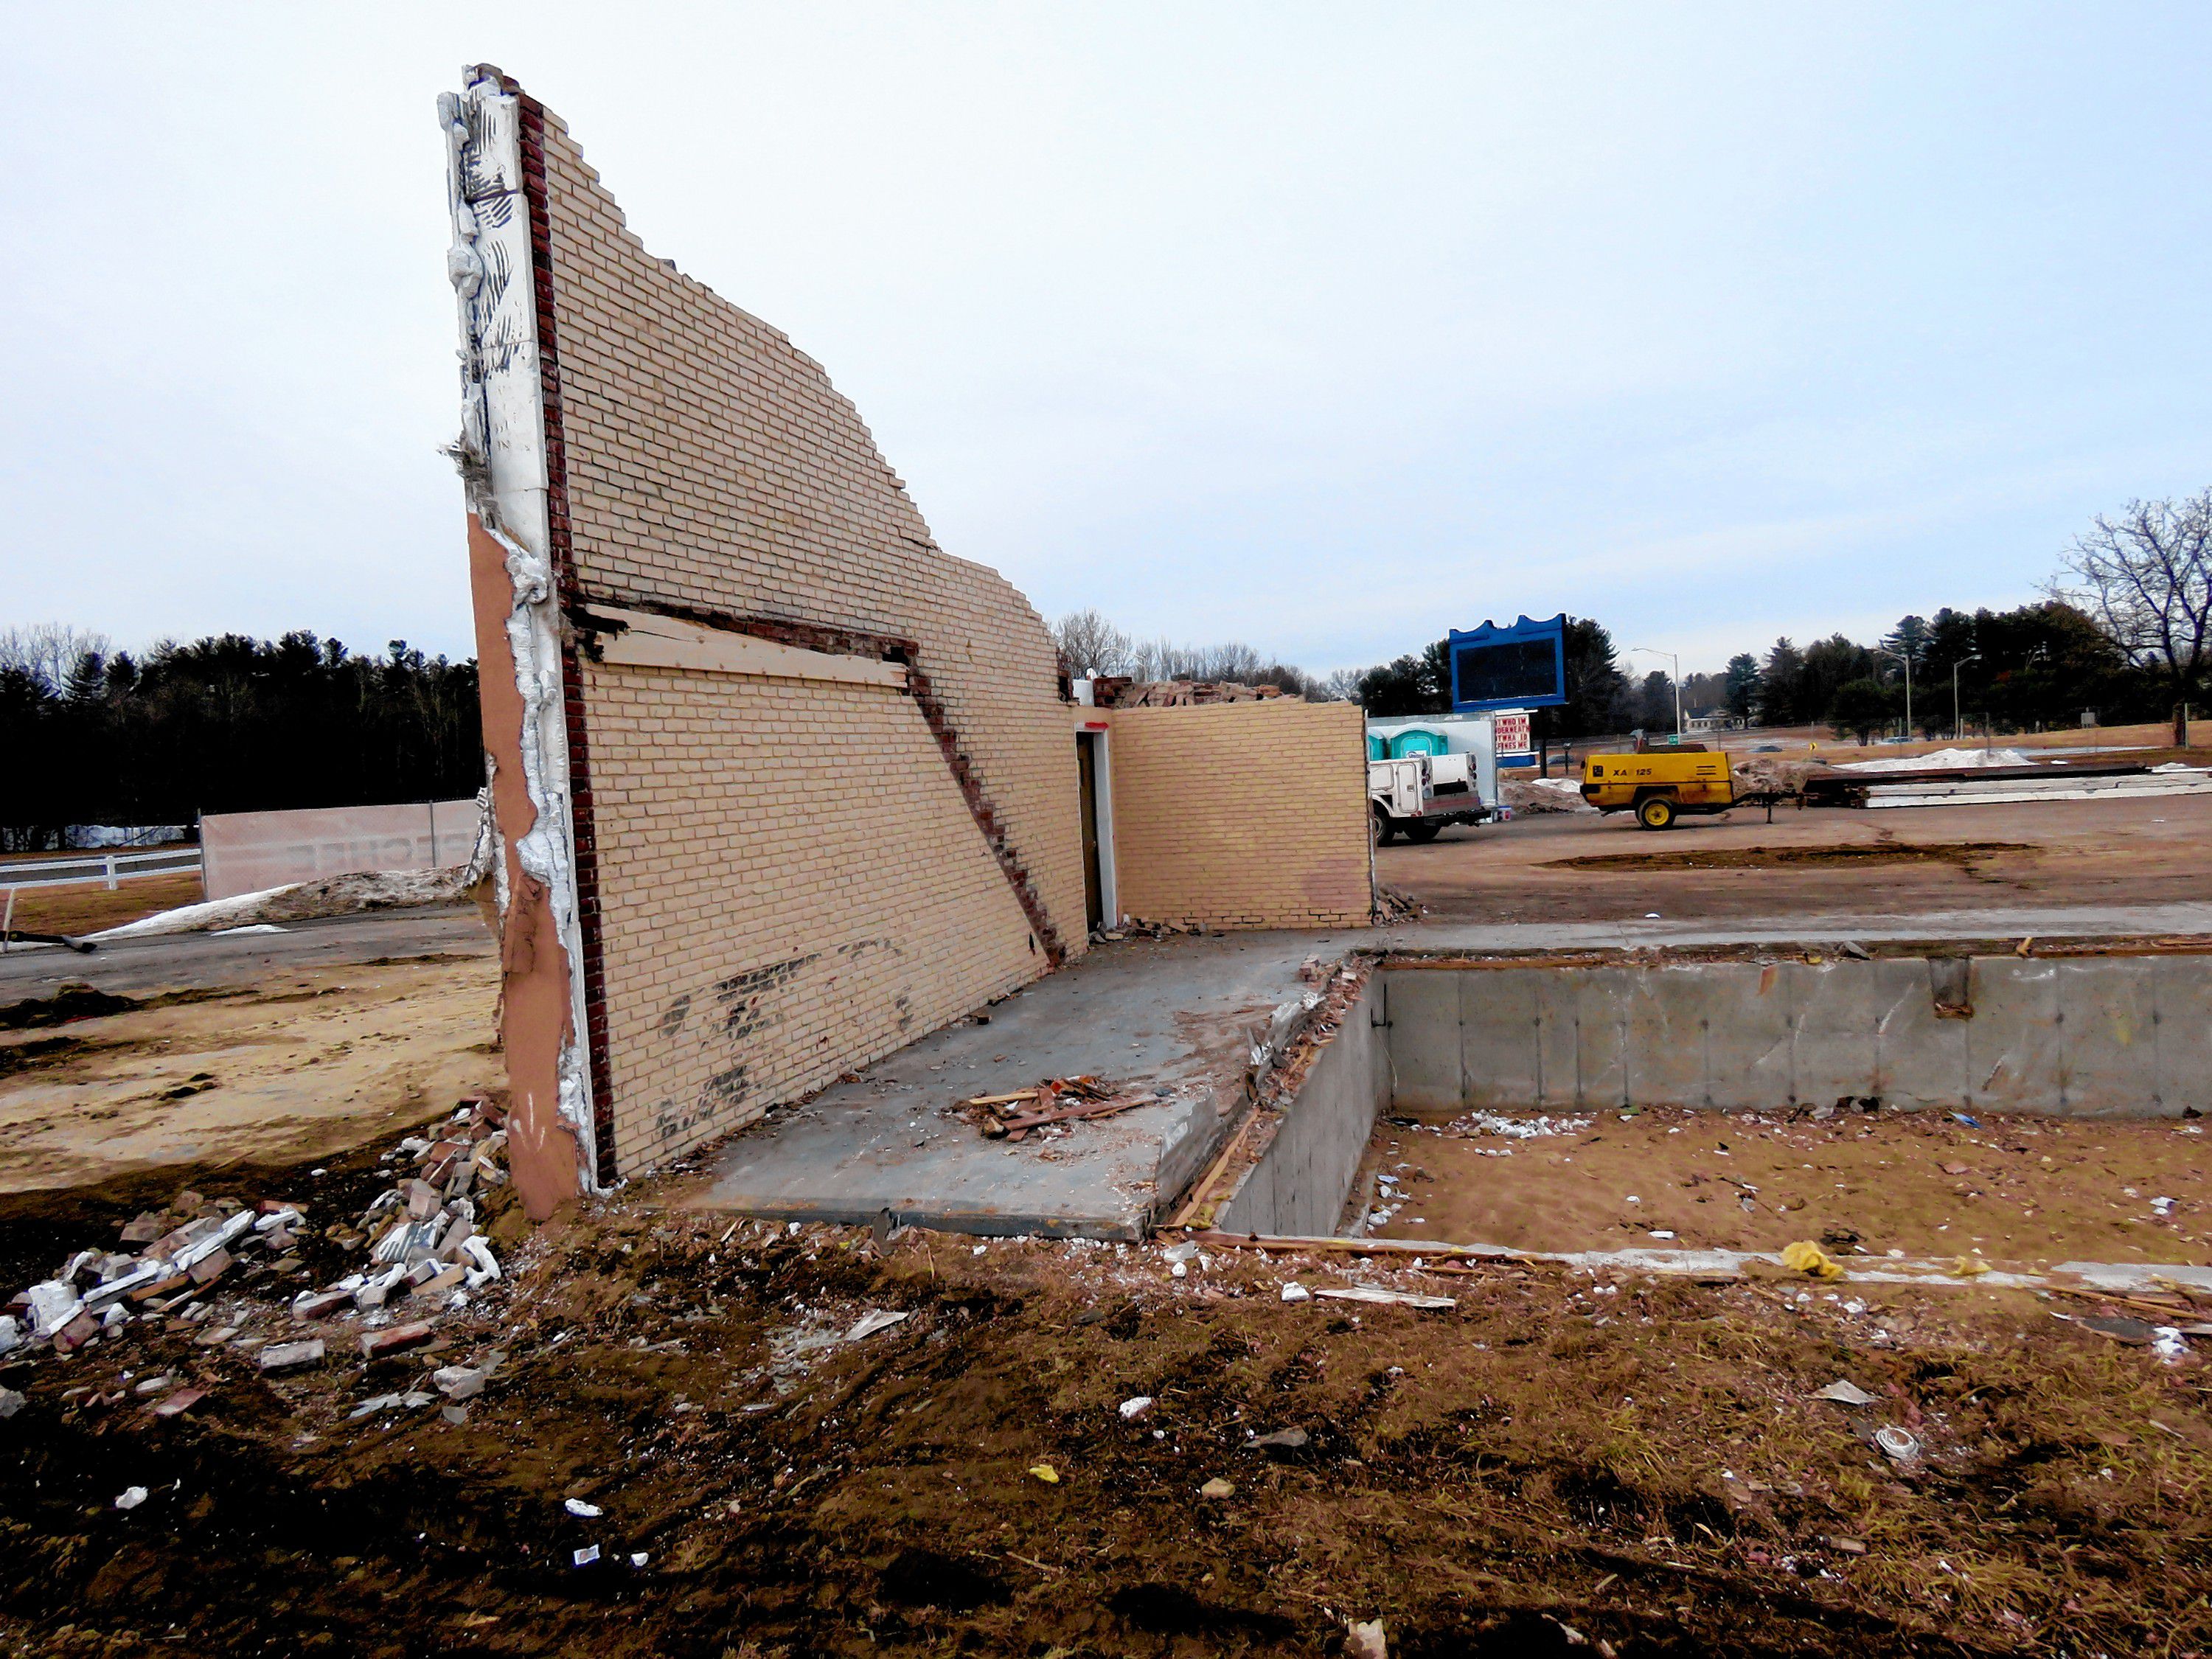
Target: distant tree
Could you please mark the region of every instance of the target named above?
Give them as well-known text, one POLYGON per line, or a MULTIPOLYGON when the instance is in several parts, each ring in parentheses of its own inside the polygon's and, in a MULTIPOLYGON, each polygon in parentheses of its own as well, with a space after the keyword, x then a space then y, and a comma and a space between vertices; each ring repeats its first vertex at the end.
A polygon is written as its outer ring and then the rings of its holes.
MULTIPOLYGON (((2085 708, 2115 713, 2142 702, 2161 677, 2148 681, 2094 618, 2063 601, 2050 600, 2004 612, 1978 611, 1974 621, 1981 659, 1974 676, 1981 709, 2004 725, 2018 728, 2074 723, 2085 708)), ((2160 713, 2154 702, 2144 713, 2160 713)))
POLYGON ((1852 679, 1836 688, 1831 698, 1826 714, 1827 722, 1839 732, 1851 732, 1860 744, 1869 744, 1875 728, 1886 726, 1894 715, 1891 690, 1870 677, 1852 679))
POLYGON ((1937 611, 1929 626, 1921 656, 1914 665, 1931 681, 1937 677, 1948 674, 1951 667, 1977 653, 1973 616, 1946 606, 1937 611))
POLYGON ((1824 717, 1838 689, 1849 681, 1863 678, 1880 680, 1876 662, 1871 652, 1839 633, 1806 647, 1793 701, 1805 720, 1824 717))
POLYGON ((1439 642, 1418 655, 1405 655, 1364 672, 1356 679, 1354 698, 1370 718, 1390 718, 1448 712, 1449 706, 1448 683, 1439 671, 1446 642, 1439 642))
POLYGON ((1684 677, 1682 686, 1682 701, 1685 712, 1704 713, 1726 707, 1725 676, 1705 672, 1693 672, 1684 677))
POLYGON ((1770 650, 1761 668, 1757 709, 1759 723, 1769 727, 1791 726, 1801 718, 1796 699, 1804 665, 1803 654, 1787 636, 1782 636, 1770 650))
POLYGON ((1235 641, 1209 646, 1185 646, 1164 638, 1139 642, 1096 610, 1088 609, 1063 615, 1049 629, 1071 678, 1125 674, 1140 682, 1183 679, 1276 685, 1286 694, 1329 701, 1324 681, 1293 665, 1273 659, 1249 645, 1235 641))
POLYGON ((1619 665, 1617 651, 1609 630, 1592 618, 1570 617, 1563 641, 1566 705, 1545 710, 1547 736, 1570 739, 1621 732, 1632 723, 1628 683, 1619 665))
POLYGON ((442 799, 474 793, 483 777, 476 665, 450 663, 393 641, 385 658, 350 656, 343 646, 301 631, 269 643, 234 635, 156 646, 140 661, 79 630, 47 629, 27 642, 23 629, 0 638, 0 753, 9 756, 14 787, 0 790, 0 847, 18 850, 54 846, 71 823, 189 823, 198 812, 442 799))
POLYGON ((106 635, 57 623, 12 626, 0 632, 0 669, 15 669, 31 675, 50 689, 58 690, 70 684, 86 658, 104 659, 111 647, 106 635))
POLYGON ((2195 688, 2205 671, 2208 633, 2212 633, 2212 489, 2179 501, 2131 501, 2116 520, 2100 514, 2062 556, 2063 574, 2048 586, 2049 595, 2090 617, 2130 661, 2162 671, 2172 702, 2181 702, 2195 688))
POLYGON ((1050 629, 1066 672, 1073 678, 1127 673, 1133 647, 1131 638, 1094 608, 1064 614, 1050 629))
POLYGON ((1758 704, 1763 675, 1757 659, 1747 652, 1729 658, 1724 674, 1724 705, 1733 716, 1748 720, 1758 704))
POLYGON ((1925 619, 1917 615, 1906 615, 1880 642, 1884 648, 1908 659, 1917 672, 1923 665, 1930 635, 1930 626, 1925 619))
POLYGON ((1674 729, 1676 708, 1674 680, 1665 671, 1653 671, 1647 674, 1635 692, 1635 720, 1638 727, 1650 732, 1672 732, 1674 729))

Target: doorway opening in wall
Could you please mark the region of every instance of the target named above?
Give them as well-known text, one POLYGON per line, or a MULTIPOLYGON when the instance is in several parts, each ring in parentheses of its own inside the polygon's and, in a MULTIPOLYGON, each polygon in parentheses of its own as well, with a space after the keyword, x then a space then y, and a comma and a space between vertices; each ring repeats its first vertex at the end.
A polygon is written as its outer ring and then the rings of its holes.
POLYGON ((1119 918, 1114 877, 1110 775, 1108 757, 1109 733, 1103 729, 1085 729, 1077 732, 1080 818, 1087 927, 1094 932, 1111 926, 1119 918))

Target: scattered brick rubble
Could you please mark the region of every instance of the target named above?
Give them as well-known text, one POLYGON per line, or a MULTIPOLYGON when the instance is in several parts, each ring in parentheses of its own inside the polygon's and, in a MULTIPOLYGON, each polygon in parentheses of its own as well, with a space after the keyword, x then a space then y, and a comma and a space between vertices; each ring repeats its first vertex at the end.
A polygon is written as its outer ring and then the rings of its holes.
MULTIPOLYGON (((502 1270, 482 1230, 513 1201, 503 1158, 507 1138, 500 1108, 478 1096, 423 1133, 404 1139, 381 1160, 402 1173, 356 1217, 311 1224, 308 1201, 264 1198, 251 1203, 185 1190, 167 1210, 143 1212, 120 1229, 119 1249, 80 1249, 51 1278, 24 1289, 0 1315, 0 1352, 25 1359, 72 1358, 101 1343, 123 1343, 149 1322, 169 1334, 201 1327, 194 1342, 252 1356, 264 1375, 319 1367, 335 1351, 367 1363, 435 1344, 441 1326, 468 1312, 502 1270), (362 1265, 320 1289, 298 1283, 313 1273, 301 1251, 317 1243, 362 1265)), ((206 1391, 166 1373, 137 1383, 156 1415, 174 1416, 193 1407, 206 1391)), ((479 1391, 493 1360, 475 1368, 447 1365, 436 1373, 435 1388, 454 1406, 479 1391)), ((374 1406, 428 1404, 438 1396, 412 1394, 376 1399, 374 1406)), ((90 1389, 79 1405, 114 1402, 90 1389)))

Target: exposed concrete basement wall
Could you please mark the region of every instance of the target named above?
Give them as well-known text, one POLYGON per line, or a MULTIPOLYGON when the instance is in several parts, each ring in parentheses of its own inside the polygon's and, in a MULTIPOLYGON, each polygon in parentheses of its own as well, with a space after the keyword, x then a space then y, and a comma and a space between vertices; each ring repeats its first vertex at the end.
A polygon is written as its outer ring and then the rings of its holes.
POLYGON ((1389 1060, 1382 1019, 1382 985, 1371 979, 1314 1062, 1306 1079, 1273 1128, 1273 1136, 1212 1224, 1227 1231, 1316 1237, 1334 1232, 1377 1115, 1389 1100, 1389 1060))
MULTIPOLYGON (((851 404, 787 337, 647 252, 559 120, 489 67, 445 111, 458 146, 455 262, 468 367, 532 380, 539 529, 525 550, 548 565, 543 599, 501 544, 480 536, 477 599, 488 675, 512 669, 521 698, 487 697, 485 740, 497 768, 524 769, 512 725, 558 711, 532 799, 501 796, 501 830, 511 850, 538 831, 565 846, 542 885, 565 899, 524 924, 526 882, 510 884, 509 981, 520 986, 539 947, 575 969, 573 1011, 507 1024, 510 1073, 550 1077, 561 1054, 588 1055, 561 1075, 580 1183, 642 1171, 1025 982, 1085 944, 1074 756, 1050 637, 1023 597, 994 572, 943 553, 851 404), (501 333, 475 294, 495 285, 536 301, 501 333), (483 230, 501 214, 524 234, 488 248, 483 230), (520 617, 536 630, 522 650, 497 650, 520 617), (501 141, 515 152, 511 168, 479 162, 501 141)), ((507 452, 477 424, 458 453, 472 479, 507 452)))
POLYGON ((1874 1098, 1890 1107, 2099 1116, 2179 1116, 2187 1109, 2212 1112, 2212 957, 2148 954, 2050 960, 1997 957, 1571 967, 1395 967, 1376 975, 1321 1054, 1214 1224, 1229 1232, 1310 1236, 1334 1232, 1377 1114, 1481 1109, 1564 1111, 1643 1105, 1762 1110, 1874 1098))
POLYGON ((1404 1110, 1474 1108, 1578 1109, 1640 1104, 1756 1109, 1875 1097, 1891 1106, 2102 1115, 2179 1115, 2185 1107, 2212 1111, 2212 957, 2150 954, 2051 960, 2006 957, 1551 968, 1395 969, 1382 975, 1394 1104, 1404 1110))
POLYGON ((1371 922, 1372 888, 1364 714, 1356 704, 1273 700, 1184 707, 1096 711, 1109 723, 1115 854, 1121 912, 1142 920, 1224 928, 1366 927, 1371 922))

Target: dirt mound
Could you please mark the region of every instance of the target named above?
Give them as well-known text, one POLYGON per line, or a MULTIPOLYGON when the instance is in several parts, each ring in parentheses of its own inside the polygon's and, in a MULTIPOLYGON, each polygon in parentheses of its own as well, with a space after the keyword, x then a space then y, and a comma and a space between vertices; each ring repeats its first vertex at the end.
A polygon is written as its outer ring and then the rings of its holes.
POLYGON ((1832 775, 1839 769, 1823 763, 1772 755, 1751 755, 1735 761, 1732 769, 1738 792, 1795 793, 1801 791, 1808 776, 1832 775))
POLYGON ((1579 781, 1570 778, 1502 779, 1498 789, 1504 803, 1517 816, 1563 812, 1593 812, 1597 811, 1581 798, 1579 781))
POLYGON ((184 907, 164 912, 91 936, 97 940, 115 940, 190 932, 210 932, 404 908, 469 902, 471 894, 465 866, 440 870, 349 873, 184 907))
POLYGON ((1918 843, 1882 842, 1830 845, 1731 848, 1583 855, 1547 861, 1545 867, 1612 872, 1677 870, 1776 869, 1830 866, 1856 867, 1887 864, 1948 864, 1965 868, 1978 861, 2003 854, 2036 852, 2036 848, 2026 843, 1996 842, 1918 843))

